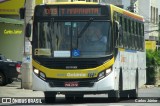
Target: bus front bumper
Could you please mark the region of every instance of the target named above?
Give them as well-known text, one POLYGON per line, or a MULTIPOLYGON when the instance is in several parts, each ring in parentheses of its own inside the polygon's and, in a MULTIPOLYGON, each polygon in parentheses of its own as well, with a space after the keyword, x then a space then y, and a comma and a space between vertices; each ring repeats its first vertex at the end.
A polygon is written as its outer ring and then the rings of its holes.
POLYGON ((46 82, 38 77, 33 73, 32 74, 32 82, 33 80, 32 85, 33 83, 32 87, 32 90, 41 91, 51 91, 59 93, 60 92, 97 92, 106 91, 113 90, 114 88, 114 81, 113 72, 111 73, 107 76, 100 80, 94 83, 95 84, 91 87, 51 87, 48 82, 46 82))

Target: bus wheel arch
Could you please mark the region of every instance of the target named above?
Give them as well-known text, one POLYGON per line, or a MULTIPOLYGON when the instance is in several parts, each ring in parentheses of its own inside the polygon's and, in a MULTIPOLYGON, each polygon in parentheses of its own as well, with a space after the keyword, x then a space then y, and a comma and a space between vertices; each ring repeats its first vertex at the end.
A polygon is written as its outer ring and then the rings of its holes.
POLYGON ((120 99, 123 100, 129 99, 128 98, 128 92, 127 91, 123 89, 123 80, 124 82, 123 77, 123 68, 121 66, 119 76, 119 85, 120 95, 120 99))

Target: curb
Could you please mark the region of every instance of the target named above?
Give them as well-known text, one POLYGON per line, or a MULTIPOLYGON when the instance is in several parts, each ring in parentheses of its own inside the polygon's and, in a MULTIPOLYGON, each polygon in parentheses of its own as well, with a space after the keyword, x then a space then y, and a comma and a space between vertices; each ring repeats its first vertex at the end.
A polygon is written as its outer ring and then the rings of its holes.
POLYGON ((160 87, 160 85, 144 85, 140 88, 149 88, 160 87))

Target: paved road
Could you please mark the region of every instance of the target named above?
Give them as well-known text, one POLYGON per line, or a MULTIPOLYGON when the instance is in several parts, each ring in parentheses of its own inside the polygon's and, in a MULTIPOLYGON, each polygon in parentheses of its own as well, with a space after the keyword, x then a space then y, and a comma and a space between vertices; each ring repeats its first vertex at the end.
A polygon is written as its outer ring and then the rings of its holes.
MULTIPOLYGON (((143 98, 142 98, 134 100, 122 100, 117 103, 113 103, 110 101, 106 99, 107 95, 103 94, 99 95, 85 95, 84 100, 80 102, 78 101, 67 102, 64 97, 64 95, 57 95, 56 103, 54 103, 54 106, 91 106, 159 106, 160 104, 160 88, 156 87, 152 87, 154 88, 145 88, 139 89, 139 97, 145 97, 143 98), (152 103, 147 102, 148 100, 148 99, 152 101, 152 103), (157 102, 158 100, 158 104, 157 102)), ((44 96, 43 92, 39 91, 35 91, 23 89, 21 89, 20 82, 13 82, 13 83, 6 86, 0 87, 0 105, 16 105, 20 102, 34 102, 43 103, 40 105, 48 105, 50 104, 45 104, 44 100, 44 96), (16 102, 14 104, 8 103, 10 104, 2 104, 2 97, 5 98, 3 101, 4 103, 6 99, 6 96, 8 100, 9 98, 8 97, 12 97, 11 100, 12 102, 16 102), (23 98, 23 97, 27 97, 28 98, 23 98), (38 98, 36 97, 40 97, 41 98, 38 98)), ((34 104, 29 104, 32 105, 36 105, 34 104)))

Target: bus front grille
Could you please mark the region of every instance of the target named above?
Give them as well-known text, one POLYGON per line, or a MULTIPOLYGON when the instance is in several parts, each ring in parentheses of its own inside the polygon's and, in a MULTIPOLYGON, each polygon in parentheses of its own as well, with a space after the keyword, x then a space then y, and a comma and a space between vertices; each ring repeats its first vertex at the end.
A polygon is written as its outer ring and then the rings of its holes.
POLYGON ((91 87, 95 85, 93 84, 97 81, 93 80, 87 80, 89 79, 85 80, 47 80, 48 84, 49 82, 50 87, 66 87, 65 84, 67 82, 77 82, 78 84, 77 88, 78 87, 91 87))
POLYGON ((100 65, 95 61, 44 61, 42 62, 41 63, 41 64, 48 68, 55 69, 67 69, 67 67, 75 67, 77 69, 83 69, 90 68, 94 68, 100 65))

